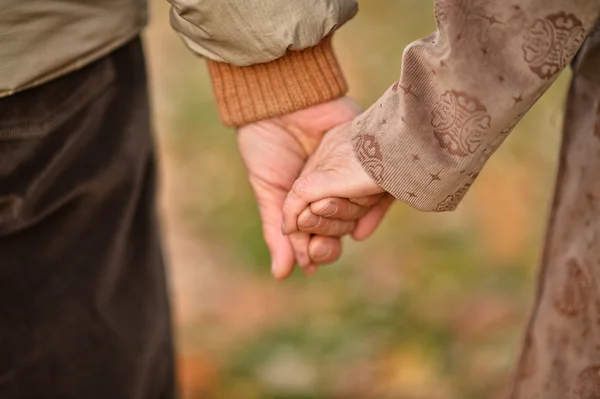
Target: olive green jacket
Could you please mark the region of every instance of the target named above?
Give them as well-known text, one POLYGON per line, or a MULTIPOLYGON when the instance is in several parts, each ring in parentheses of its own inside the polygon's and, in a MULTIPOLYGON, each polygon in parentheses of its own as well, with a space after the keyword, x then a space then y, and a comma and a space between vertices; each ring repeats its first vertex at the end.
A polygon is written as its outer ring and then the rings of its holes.
MULTIPOLYGON (((331 80, 338 86, 331 94, 310 99, 310 85, 304 89, 306 96, 301 93, 291 97, 293 104, 283 110, 305 106, 341 95, 345 90, 345 84, 328 44, 321 43, 323 39, 351 18, 357 12, 357 0, 171 0, 171 25, 194 52, 211 60, 236 66, 244 66, 267 63, 283 57, 288 51, 301 50, 319 45, 325 48, 298 61, 305 65, 318 65, 329 58, 333 69, 327 69, 325 78, 331 80)), ((1 0, 0 5, 0 98, 24 89, 35 86, 81 67, 103 56, 136 36, 147 22, 146 0, 1 0)), ((228 124, 236 124, 282 112, 268 107, 254 115, 239 116, 232 110, 232 119, 227 115, 223 116, 228 124)), ((219 94, 220 106, 226 99, 219 94)), ((267 74, 274 75, 276 71, 268 71, 267 74)))

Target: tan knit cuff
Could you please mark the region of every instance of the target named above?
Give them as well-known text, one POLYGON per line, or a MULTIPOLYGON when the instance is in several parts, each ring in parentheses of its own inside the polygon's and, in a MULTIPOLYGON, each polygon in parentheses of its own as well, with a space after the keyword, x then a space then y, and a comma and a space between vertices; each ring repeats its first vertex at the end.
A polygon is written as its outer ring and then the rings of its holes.
POLYGON ((291 112, 341 97, 347 92, 347 85, 332 48, 331 37, 326 37, 317 46, 298 51, 289 51, 282 57, 271 62, 241 67, 209 60, 208 65, 213 85, 214 92, 221 119, 228 126, 238 126, 291 112))

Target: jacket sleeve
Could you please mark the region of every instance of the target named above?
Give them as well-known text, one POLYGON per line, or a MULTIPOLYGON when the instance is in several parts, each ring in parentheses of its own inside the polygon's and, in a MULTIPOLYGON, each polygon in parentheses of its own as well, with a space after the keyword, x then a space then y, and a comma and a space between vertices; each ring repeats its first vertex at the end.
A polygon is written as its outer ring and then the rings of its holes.
POLYGON ((346 83, 331 47, 331 33, 354 16, 358 9, 357 0, 169 0, 171 4, 171 24, 192 51, 207 58, 216 98, 222 119, 229 125, 238 125, 282 114, 339 97, 347 91, 346 83))
POLYGON ((404 50, 401 76, 374 105, 353 122, 355 152, 366 170, 382 188, 418 209, 428 211, 446 211, 455 209, 489 158, 521 119, 554 81, 575 55, 599 15, 600 3, 596 0, 524 0, 512 2, 488 0, 437 0, 434 7, 438 28, 434 34, 411 44, 404 50))

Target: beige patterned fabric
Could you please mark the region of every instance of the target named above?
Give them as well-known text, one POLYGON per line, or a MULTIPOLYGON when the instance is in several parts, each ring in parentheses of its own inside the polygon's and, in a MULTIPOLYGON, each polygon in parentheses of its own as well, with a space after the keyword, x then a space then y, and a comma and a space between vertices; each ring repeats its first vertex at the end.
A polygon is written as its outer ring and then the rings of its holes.
POLYGON ((438 30, 430 36, 412 43, 404 51, 402 75, 375 104, 354 122, 356 152, 369 174, 388 192, 419 209, 427 211, 445 211, 455 209, 485 163, 514 127, 569 63, 582 44, 588 32, 597 20, 600 12, 600 0, 526 0, 514 1, 476 0, 439 0, 434 3, 438 30))
POLYGON ((530 321, 511 399, 531 398, 558 399, 600 399, 600 286, 600 178, 600 78, 600 23, 587 40, 574 67, 574 76, 569 94, 558 179, 542 265, 534 311, 530 321))
POLYGON ((486 161, 527 111, 579 51, 574 67, 574 76, 569 94, 557 186, 532 315, 526 330, 523 349, 508 397, 512 399, 600 399, 600 41, 600 22, 595 25, 600 9, 599 0, 535 0, 508 2, 476 0, 436 1, 435 10, 440 29, 434 35, 414 43, 406 49, 401 79, 390 88, 381 99, 353 124, 355 149, 365 168, 380 185, 400 199, 420 209, 431 211, 453 210, 467 191, 486 161))

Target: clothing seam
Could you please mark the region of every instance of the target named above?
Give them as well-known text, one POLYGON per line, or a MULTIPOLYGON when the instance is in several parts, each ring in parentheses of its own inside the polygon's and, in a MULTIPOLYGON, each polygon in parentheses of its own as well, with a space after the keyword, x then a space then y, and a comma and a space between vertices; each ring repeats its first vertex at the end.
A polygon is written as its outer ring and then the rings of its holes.
POLYGON ((32 81, 8 90, 0 91, 0 98, 8 97, 22 91, 33 88, 66 75, 72 72, 83 68, 109 54, 113 51, 129 42, 139 35, 144 25, 135 26, 134 30, 122 35, 118 38, 79 58, 73 60, 55 70, 54 71, 37 78, 32 81))

